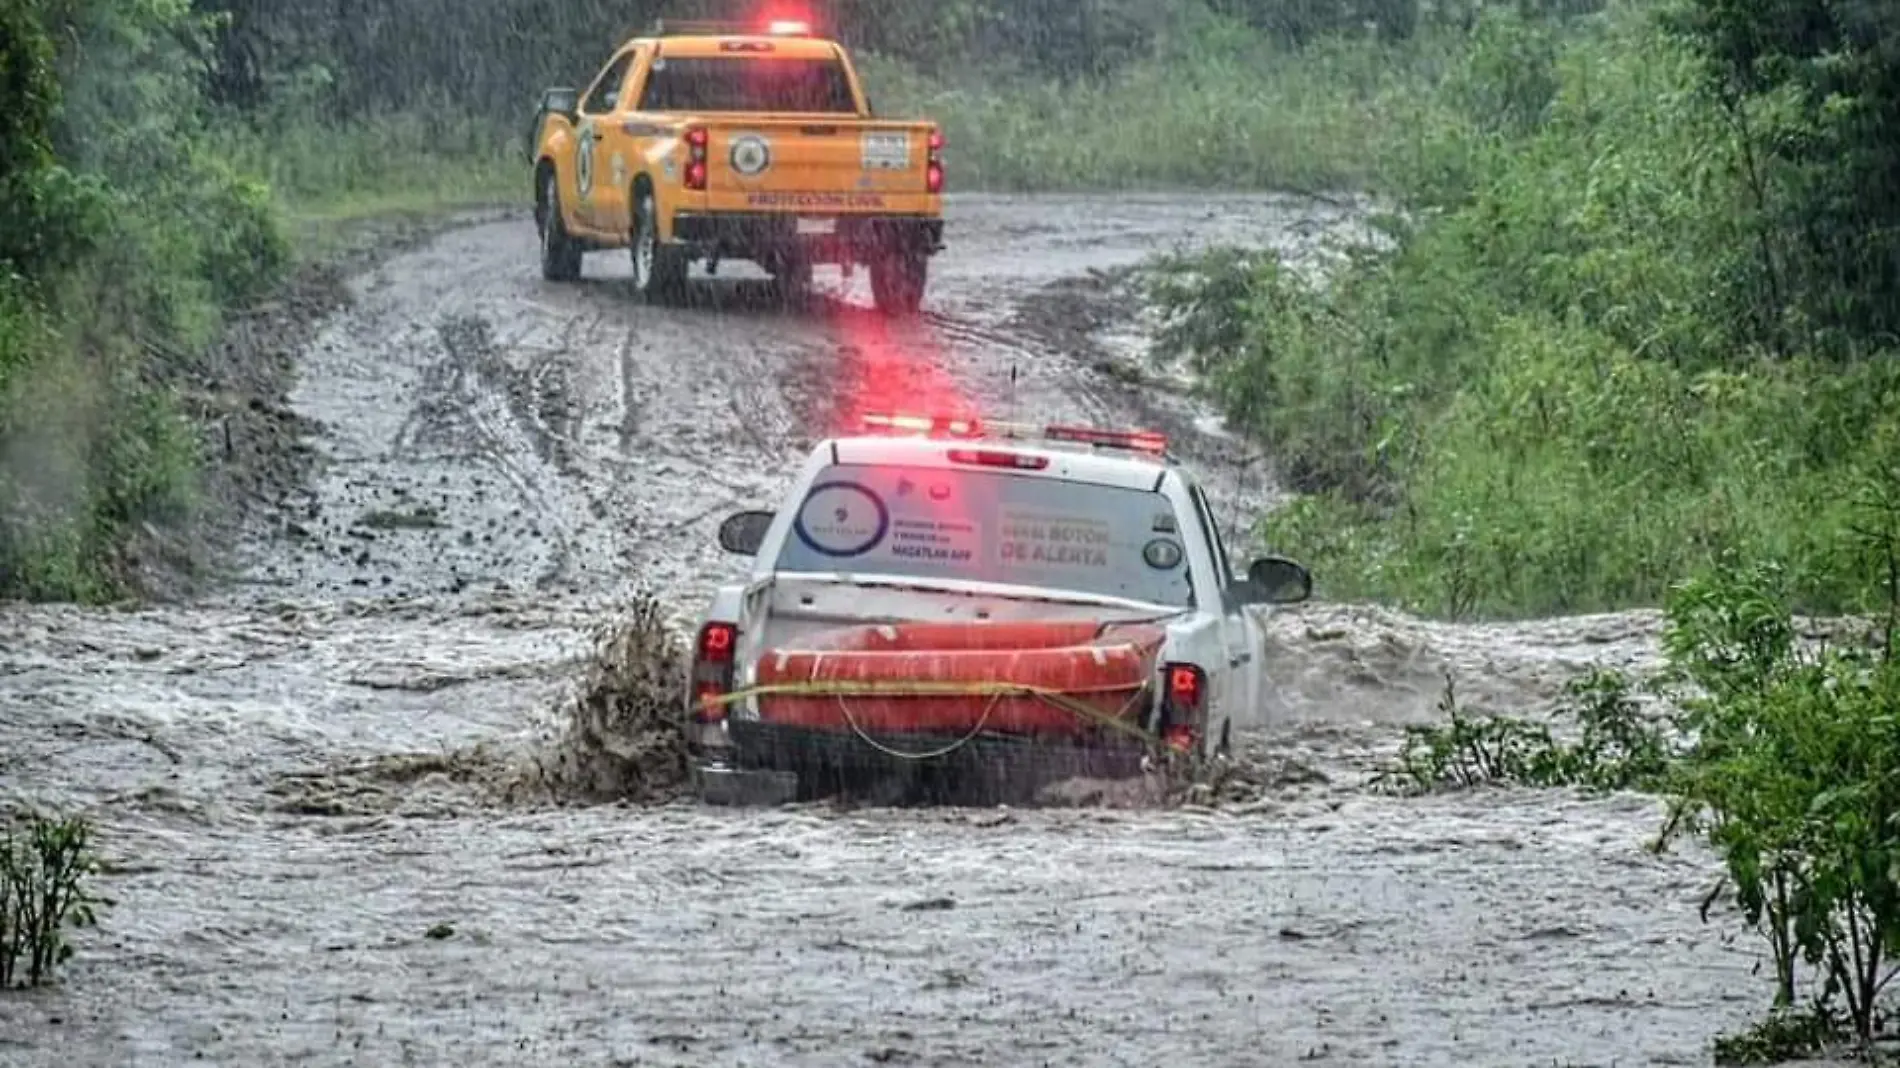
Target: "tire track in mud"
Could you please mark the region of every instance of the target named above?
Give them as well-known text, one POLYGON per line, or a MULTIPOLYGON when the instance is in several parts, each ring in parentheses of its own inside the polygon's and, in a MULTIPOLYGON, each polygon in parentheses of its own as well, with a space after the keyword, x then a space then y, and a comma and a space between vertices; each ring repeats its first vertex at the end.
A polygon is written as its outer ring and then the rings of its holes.
POLYGON ((1261 738, 1290 770, 1269 798, 1239 811, 723 812, 693 807, 487 810, 474 802, 496 761, 545 734, 594 625, 638 586, 660 588, 682 614, 739 565, 713 546, 712 529, 730 507, 771 504, 805 447, 876 386, 890 400, 946 380, 977 404, 1033 418, 1160 422, 1236 517, 1258 512, 1271 487, 1222 466, 1249 450, 1210 431, 1189 398, 1154 395, 1099 366, 1127 342, 1112 285, 1076 283, 1181 240, 1258 240, 1310 259, 1313 234, 1352 220, 1275 198, 954 198, 950 240, 920 324, 884 327, 867 314, 861 276, 803 315, 760 309, 756 282, 718 280, 685 309, 637 308, 625 293, 625 257, 591 256, 579 285, 541 283, 525 218, 461 229, 387 263, 306 353, 294 407, 319 423, 324 468, 294 512, 305 538, 254 532, 254 584, 217 603, 128 611, 12 607, 0 612, 0 800, 84 805, 102 824, 117 906, 75 959, 66 990, 0 1002, 0 1059, 25 1066, 156 1060, 482 1063, 1017 1063, 1233 1063, 1690 1063, 1759 1005, 1752 946, 1730 947, 1694 919, 1706 862, 1642 852, 1660 814, 1648 802, 1507 791, 1413 802, 1363 796, 1357 784, 1398 723, 1428 718, 1448 667, 1469 697, 1518 708, 1545 700, 1578 667, 1653 658, 1653 615, 1481 627, 1430 624, 1381 610, 1317 604, 1273 617, 1276 700, 1261 738), (427 511, 429 522, 368 522, 427 511))
POLYGON ((393 441, 389 457, 394 461, 424 462, 458 454, 474 459, 508 484, 525 506, 551 526, 532 525, 529 532, 549 539, 548 559, 533 584, 544 590, 564 578, 572 550, 566 515, 549 499, 532 465, 566 476, 573 472, 573 457, 563 429, 572 422, 565 391, 564 348, 538 356, 524 369, 516 372, 501 356, 486 319, 465 316, 436 324, 434 346, 442 356, 423 371, 416 407, 393 441), (518 457, 504 428, 516 428, 532 450, 528 457, 518 457))

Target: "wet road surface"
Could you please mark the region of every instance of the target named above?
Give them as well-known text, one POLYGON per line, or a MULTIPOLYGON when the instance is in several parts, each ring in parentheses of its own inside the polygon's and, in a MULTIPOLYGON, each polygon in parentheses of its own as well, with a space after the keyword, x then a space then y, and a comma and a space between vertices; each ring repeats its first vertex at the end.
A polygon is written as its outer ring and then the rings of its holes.
POLYGON ((1707 1063, 1708 1038, 1746 1023, 1765 1001, 1755 945, 1695 916, 1714 871, 1704 856, 1645 853, 1661 814, 1649 800, 1501 790, 1419 801, 1368 795, 1363 780, 1404 723, 1429 719, 1447 669, 1466 697, 1517 710, 1549 700, 1568 675, 1595 662, 1628 667, 1653 658, 1656 618, 1642 614, 1489 626, 1434 626, 1381 610, 1315 604, 1275 617, 1267 662, 1278 692, 1252 733, 1303 770, 1259 803, 1214 811, 709 809, 500 805, 479 783, 551 731, 593 625, 638 589, 655 589, 682 616, 739 564, 713 545, 715 524, 731 508, 771 504, 805 449, 856 406, 955 395, 1015 416, 1165 425, 1238 526, 1274 500, 1254 454, 1219 433, 1193 402, 1102 371, 1138 338, 1086 279, 1182 241, 1262 241, 1305 263, 1354 216, 1301 199, 956 198, 921 323, 892 326, 869 314, 866 280, 819 277, 830 295, 803 312, 774 309, 744 266, 730 265, 685 308, 639 308, 625 290, 625 256, 592 254, 580 285, 541 282, 525 216, 454 230, 353 280, 356 298, 305 351, 292 405, 323 426, 312 442, 324 464, 308 491, 250 531, 242 584, 208 603, 129 610, 0 607, 0 801, 80 806, 100 823, 113 907, 56 989, 0 998, 0 1063, 15 1064, 1289 1064, 1707 1063))

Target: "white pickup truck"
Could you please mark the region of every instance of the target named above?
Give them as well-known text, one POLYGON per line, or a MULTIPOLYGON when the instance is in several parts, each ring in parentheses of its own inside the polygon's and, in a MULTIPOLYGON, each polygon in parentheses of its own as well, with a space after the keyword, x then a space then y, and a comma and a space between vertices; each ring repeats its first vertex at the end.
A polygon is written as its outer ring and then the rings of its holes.
POLYGON ((1305 601, 1313 584, 1304 566, 1274 555, 1255 560, 1244 575, 1234 574, 1207 497, 1189 475, 1166 459, 1166 439, 1155 432, 1009 425, 946 417, 867 416, 867 434, 819 442, 777 510, 733 513, 718 530, 722 549, 754 560, 747 576, 718 588, 695 633, 687 706, 703 796, 708 800, 786 801, 864 771, 1023 768, 1022 757, 1055 774, 1130 775, 1161 745, 1204 754, 1210 735, 1223 738, 1230 718, 1261 703, 1263 631, 1254 607, 1305 601))

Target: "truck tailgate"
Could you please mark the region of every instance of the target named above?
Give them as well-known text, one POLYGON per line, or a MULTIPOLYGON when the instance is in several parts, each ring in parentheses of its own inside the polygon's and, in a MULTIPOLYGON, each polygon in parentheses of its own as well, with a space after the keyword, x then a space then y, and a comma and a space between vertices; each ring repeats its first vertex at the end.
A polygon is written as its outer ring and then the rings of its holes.
POLYGON ((720 120, 708 125, 708 208, 733 211, 857 213, 885 211, 926 212, 931 195, 925 185, 931 124, 818 118, 720 120))

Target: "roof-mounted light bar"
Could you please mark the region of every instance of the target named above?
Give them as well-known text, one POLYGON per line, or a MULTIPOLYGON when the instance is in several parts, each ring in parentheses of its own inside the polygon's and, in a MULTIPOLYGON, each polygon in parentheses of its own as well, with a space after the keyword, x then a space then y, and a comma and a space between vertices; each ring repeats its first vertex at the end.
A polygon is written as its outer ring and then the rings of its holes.
POLYGON ((1083 426, 1051 425, 1043 428, 1043 436, 1047 439, 1126 449, 1159 455, 1167 452, 1168 440, 1165 434, 1151 430, 1109 430, 1083 426))
POLYGON ((870 413, 862 416, 861 423, 867 429, 903 431, 931 436, 963 438, 981 437, 984 426, 979 420, 968 418, 891 413, 870 413))
POLYGON ((681 36, 787 36, 808 37, 813 35, 813 24, 807 20, 787 19, 775 19, 760 23, 723 20, 684 19, 655 19, 648 35, 658 37, 681 36))
POLYGON ((1128 450, 1156 456, 1166 455, 1169 443, 1166 434, 1153 430, 1115 430, 1068 424, 1039 425, 1022 423, 994 422, 972 418, 893 413, 874 413, 862 416, 861 423, 867 430, 904 432, 926 436, 957 439, 994 438, 1056 441, 1128 450))

